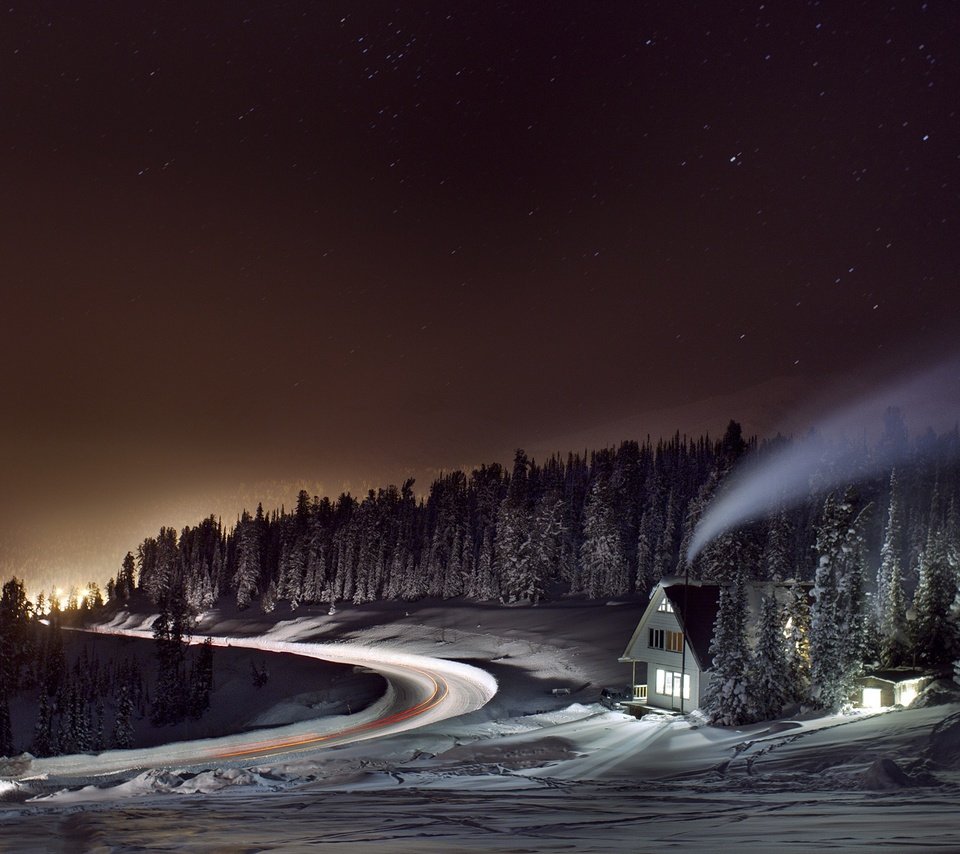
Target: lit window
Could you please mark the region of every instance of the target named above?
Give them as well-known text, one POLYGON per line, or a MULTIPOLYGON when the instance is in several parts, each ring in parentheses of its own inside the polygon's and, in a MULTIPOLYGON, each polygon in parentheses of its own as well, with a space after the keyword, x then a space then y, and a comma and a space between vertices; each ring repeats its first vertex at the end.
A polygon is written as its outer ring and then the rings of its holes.
POLYGON ((916 698, 918 694, 916 686, 918 685, 915 681, 908 684, 904 684, 901 688, 898 703, 904 706, 909 706, 916 698))
POLYGON ((650 648, 661 649, 665 649, 665 631, 662 629, 655 629, 651 628, 649 631, 649 636, 648 645, 650 648))
POLYGON ((863 692, 862 706, 865 708, 881 708, 882 704, 882 693, 880 688, 868 688, 864 687, 863 692))
POLYGON ((658 606, 658 612, 662 612, 673 613, 674 610, 671 604, 665 595, 658 606))
POLYGON ((657 669, 656 672, 656 693, 671 696, 679 700, 680 695, 680 688, 682 683, 683 689, 683 697, 686 701, 690 699, 690 674, 683 674, 682 679, 680 673, 657 669))
POLYGON ((666 644, 665 648, 670 651, 681 653, 683 649, 683 634, 680 632, 668 631, 666 633, 666 644))

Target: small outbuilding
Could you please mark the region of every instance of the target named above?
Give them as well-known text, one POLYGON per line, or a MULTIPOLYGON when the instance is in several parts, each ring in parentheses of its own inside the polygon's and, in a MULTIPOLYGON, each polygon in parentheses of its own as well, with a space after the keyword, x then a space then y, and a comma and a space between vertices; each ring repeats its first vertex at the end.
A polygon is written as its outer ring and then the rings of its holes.
POLYGON ((908 706, 934 678, 929 671, 920 669, 903 667, 869 671, 857 680, 857 692, 851 700, 866 709, 887 707, 897 705, 908 706))

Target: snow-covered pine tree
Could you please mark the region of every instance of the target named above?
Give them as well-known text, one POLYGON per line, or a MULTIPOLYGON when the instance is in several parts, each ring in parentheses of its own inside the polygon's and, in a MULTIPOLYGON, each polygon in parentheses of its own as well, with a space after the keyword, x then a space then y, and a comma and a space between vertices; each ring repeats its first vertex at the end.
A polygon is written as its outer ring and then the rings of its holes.
POLYGON ((369 585, 369 589, 370 595, 373 601, 384 599, 383 592, 385 588, 387 571, 387 556, 382 544, 378 544, 376 555, 372 569, 369 585))
POLYGON ((283 599, 289 602, 291 610, 296 610, 303 598, 304 577, 306 569, 305 544, 298 538, 282 545, 279 577, 277 585, 278 599, 283 599))
POLYGON ((337 531, 334 537, 334 546, 336 553, 336 566, 334 572, 333 586, 336 600, 341 601, 352 599, 355 585, 355 567, 356 543, 358 531, 355 515, 346 526, 337 531))
POLYGON ((463 570, 462 565, 463 533, 458 530, 454 535, 445 572, 444 573, 441 594, 444 599, 450 599, 459 596, 463 593, 463 570))
POLYGON ((744 545, 739 533, 728 532, 720 535, 707 545, 697 562, 705 579, 725 583, 731 581, 739 574, 746 576, 744 568, 744 545))
POLYGON ((34 728, 33 741, 30 748, 32 754, 39 757, 47 757, 53 755, 52 716, 48 697, 46 691, 41 689, 39 699, 38 713, 34 728))
POLYGON ((113 734, 113 745, 119 749, 126 749, 133 746, 133 729, 132 724, 133 708, 133 702, 130 695, 130 691, 127 685, 122 685, 119 692, 113 734))
MULTIPOLYGON (((844 570, 838 580, 840 615, 842 619, 841 629, 844 640, 844 664, 851 682, 861 674, 868 645, 867 640, 868 623, 866 609, 866 546, 864 533, 872 507, 869 503, 857 513, 851 525, 844 553, 844 570)), ((855 492, 850 488, 844 498, 855 508, 857 500, 855 492)))
POLYGON ((190 671, 189 684, 189 698, 187 704, 187 714, 194 719, 198 719, 209 708, 211 691, 213 686, 213 653, 212 638, 207 638, 199 647, 190 671))
POLYGON ((502 502, 498 511, 494 547, 494 560, 493 571, 500 580, 499 588, 502 602, 516 602, 520 593, 525 587, 528 573, 529 549, 529 520, 524 507, 508 498, 502 502))
POLYGON ((713 663, 710 672, 710 679, 704 694, 702 708, 711 723, 727 726, 737 726, 756 720, 756 709, 751 681, 751 658, 747 636, 747 603, 743 571, 735 571, 731 580, 720 587, 718 608, 710 650, 713 663))
POLYGON ((920 560, 920 577, 914 600, 915 619, 914 624, 914 649, 918 660, 933 665, 943 664, 953 660, 958 651, 958 629, 951 617, 951 608, 958 591, 957 578, 948 560, 944 528, 937 515, 932 512, 927 543, 920 560))
POLYGON ((199 604, 199 612, 204 612, 212 608, 216 601, 216 597, 209 569, 204 567, 201 572, 198 588, 199 604))
MULTIPOLYGON (((644 509, 640 521, 638 538, 643 538, 648 548, 645 564, 638 564, 637 574, 640 578, 641 572, 648 585, 648 589, 653 587, 662 577, 660 573, 662 568, 658 559, 658 548, 663 532, 663 504, 657 487, 655 478, 650 478, 644 496, 644 509)), ((638 562, 642 559, 638 548, 638 562)))
POLYGON ((548 493, 537 502, 530 520, 528 547, 529 551, 528 558, 523 567, 523 575, 513 579, 516 586, 509 592, 513 600, 527 600, 536 605, 545 595, 547 582, 557 573, 564 530, 562 524, 562 499, 554 493, 548 493))
POLYGON ((580 549, 580 581, 576 590, 584 592, 593 600, 609 596, 624 596, 629 590, 629 571, 612 502, 612 494, 608 483, 601 477, 596 480, 591 488, 584 515, 584 536, 580 549))
POLYGON ((278 586, 276 580, 272 579, 261 599, 261 609, 266 614, 270 613, 275 610, 278 599, 278 586))
POLYGON ((401 598, 404 570, 404 552, 401 544, 398 540, 393 550, 390 560, 386 583, 384 591, 383 598, 389 600, 397 600, 401 598))
POLYGON ((102 752, 106 747, 106 741, 104 727, 104 709, 102 697, 98 695, 95 702, 95 714, 93 727, 91 744, 93 752, 102 752))
POLYGON ((646 523, 647 515, 645 510, 640 522, 637 543, 637 561, 635 575, 635 589, 638 594, 646 594, 653 585, 653 552, 646 523))
POLYGON ((484 539, 477 564, 477 571, 478 587, 476 597, 482 601, 493 601, 501 597, 501 593, 495 570, 495 565, 493 539, 493 534, 489 533, 484 539))
POLYGON ((377 497, 371 489, 367 497, 361 504, 356 517, 358 522, 355 584, 352 599, 355 605, 371 601, 375 598, 376 592, 374 588, 373 577, 380 545, 377 525, 378 521, 377 497))
POLYGON ((210 573, 210 579, 214 603, 224 590, 226 585, 226 580, 225 576, 226 570, 223 555, 223 549, 219 532, 219 522, 218 525, 218 533, 211 562, 210 573))
POLYGON ((151 601, 155 604, 159 603, 162 598, 172 592, 179 579, 180 556, 178 549, 176 530, 172 527, 160 529, 157 541, 157 549, 155 570, 146 591, 151 601))
POLYGON ((807 589, 795 581, 791 586, 787 609, 787 642, 786 647, 787 661, 785 694, 788 702, 800 702, 809 696, 811 675, 810 644, 810 624, 811 620, 807 589))
POLYGON ((259 592, 261 565, 259 537, 259 530, 245 509, 236 529, 237 545, 236 570, 234 577, 234 585, 236 589, 236 599, 238 607, 242 609, 248 608, 252 600, 259 592))
POLYGON ((843 498, 827 496, 817 533, 818 564, 815 577, 814 604, 811 610, 811 700, 824 709, 837 709, 848 700, 855 679, 861 671, 865 640, 863 577, 863 528, 867 508, 857 512, 855 492, 849 489, 843 498))
POLYGON ((902 498, 897 471, 893 470, 890 476, 888 517, 881 550, 881 560, 877 575, 876 608, 876 619, 881 661, 884 666, 895 667, 904 664, 908 659, 908 639, 905 631, 906 623, 906 602, 903 587, 903 577, 901 561, 903 530, 903 513, 902 498))
POLYGON ((75 686, 70 695, 71 714, 70 719, 71 726, 69 736, 72 747, 70 752, 83 753, 90 751, 91 741, 90 722, 86 706, 78 690, 75 686))
POLYGON ((837 708, 846 700, 848 692, 841 661, 840 621, 838 611, 837 568, 834 561, 842 550, 842 526, 835 521, 836 512, 836 501, 832 495, 826 499, 823 522, 818 533, 817 548, 819 555, 813 590, 814 602, 811 612, 811 699, 823 708, 837 708))
POLYGON ((131 552, 127 552, 122 562, 121 568, 118 574, 115 589, 116 596, 122 602, 128 601, 135 587, 134 577, 135 571, 135 560, 134 556, 131 552))
POLYGON ((762 562, 762 568, 766 579, 774 582, 794 577, 794 559, 793 528, 785 509, 781 508, 769 523, 766 541, 764 547, 762 562))
POLYGON ((784 706, 789 699, 788 661, 785 640, 783 611, 773 594, 763 597, 761 608, 753 663, 751 685, 758 720, 769 720, 780 716, 784 706))
POLYGON ((322 600, 324 587, 327 581, 326 548, 321 542, 319 534, 315 534, 310 549, 304 586, 303 597, 305 601, 311 604, 319 604, 322 600))
POLYGON ((158 664, 158 675, 157 688, 151 712, 151 719, 155 727, 178 722, 183 718, 185 705, 183 664, 186 650, 185 636, 187 632, 189 614, 185 601, 177 598, 171 598, 161 602, 161 611, 153 626, 154 645, 158 664))
POLYGON ((666 510, 663 516, 663 526, 656 547, 654 558, 654 576, 656 580, 673 574, 676 567, 678 521, 677 514, 677 492, 675 488, 670 488, 666 503, 666 510))

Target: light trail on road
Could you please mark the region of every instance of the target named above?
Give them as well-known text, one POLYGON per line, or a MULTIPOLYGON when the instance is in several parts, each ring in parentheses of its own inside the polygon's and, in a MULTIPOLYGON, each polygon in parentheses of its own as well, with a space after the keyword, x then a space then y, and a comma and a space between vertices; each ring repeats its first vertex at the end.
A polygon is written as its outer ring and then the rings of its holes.
MULTIPOLYGON (((261 637, 230 637, 196 636, 190 641, 197 644, 210 638, 214 646, 251 648, 266 652, 286 653, 367 668, 384 677, 388 687, 382 698, 358 713, 319 718, 275 728, 208 739, 172 743, 150 748, 106 751, 95 755, 81 754, 30 760, 4 777, 18 780, 43 779, 63 782, 117 775, 153 768, 189 768, 218 762, 239 763, 286 756, 302 757, 306 753, 368 739, 393 735, 474 711, 487 703, 497 691, 497 681, 484 670, 458 662, 407 653, 395 649, 354 644, 328 644, 276 641, 261 637)), ((101 626, 88 631, 150 639, 150 629, 101 626)))

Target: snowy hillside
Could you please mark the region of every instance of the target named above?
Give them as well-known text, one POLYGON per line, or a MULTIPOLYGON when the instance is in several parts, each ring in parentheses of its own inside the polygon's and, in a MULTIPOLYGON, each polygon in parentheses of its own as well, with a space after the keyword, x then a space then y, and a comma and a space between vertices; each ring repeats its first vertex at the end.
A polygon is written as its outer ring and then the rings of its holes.
MULTIPOLYGON (((615 661, 639 615, 635 606, 553 604, 535 608, 370 606, 249 626, 263 642, 335 643, 384 652, 466 661, 497 677, 498 693, 479 711, 388 737, 247 763, 224 762, 186 768, 171 766, 65 787, 52 779, 7 784, 1 813, 4 843, 18 850, 56 850, 61 838, 80 850, 304 850, 329 844, 346 851, 460 851, 756 850, 789 840, 792 850, 957 850, 960 836, 953 819, 960 802, 960 703, 878 713, 790 720, 738 729, 709 728, 694 718, 652 716, 640 721, 597 705, 601 686, 625 682, 626 672, 615 661), (569 696, 554 696, 553 688, 570 688, 569 696)), ((210 614, 201 627, 212 635, 243 636, 244 625, 234 615, 210 614)), ((290 689, 273 680, 264 688, 289 697, 290 689)))

